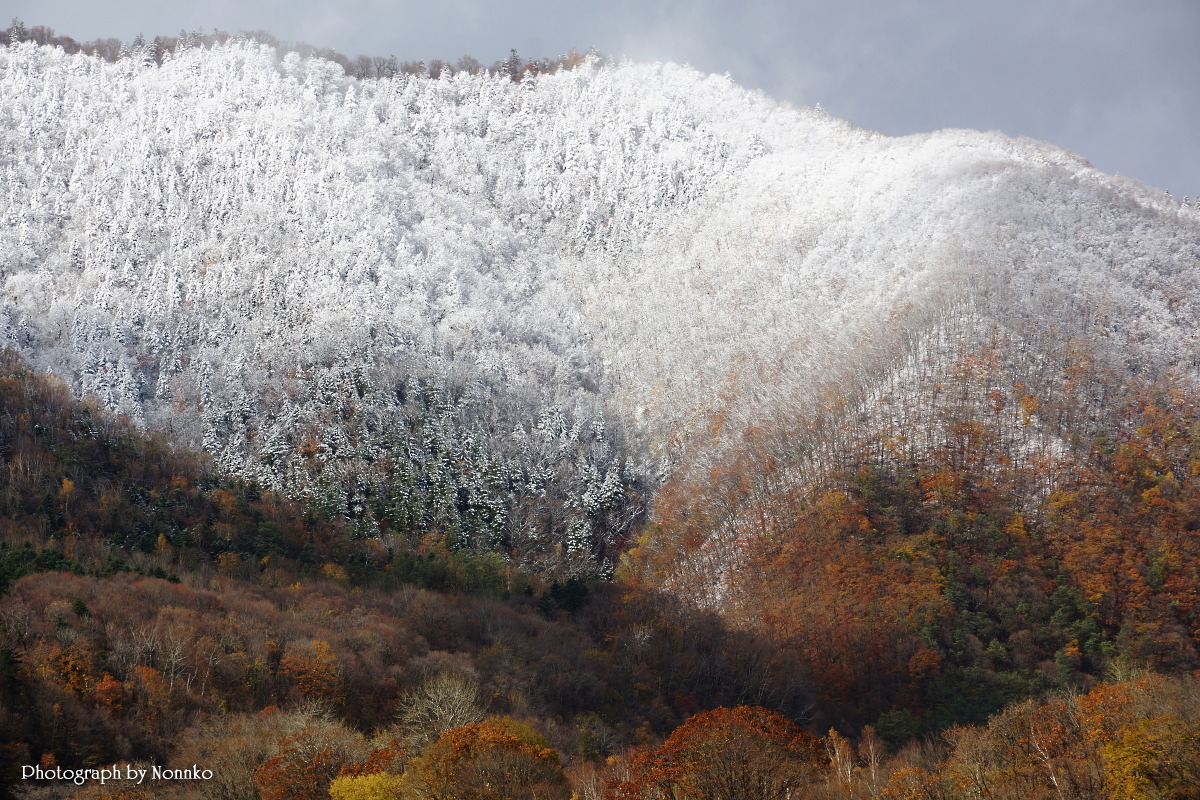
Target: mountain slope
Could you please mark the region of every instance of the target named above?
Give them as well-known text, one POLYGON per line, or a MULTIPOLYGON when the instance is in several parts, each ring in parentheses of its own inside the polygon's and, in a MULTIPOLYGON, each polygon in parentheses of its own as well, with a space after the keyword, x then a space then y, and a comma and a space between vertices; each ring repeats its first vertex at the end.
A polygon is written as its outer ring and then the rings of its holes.
POLYGON ((893 140, 672 65, 588 65, 518 83, 485 75, 356 82, 330 63, 236 41, 210 49, 182 50, 160 67, 136 57, 110 63, 26 44, 0 50, 2 336, 40 368, 50 369, 112 409, 211 451, 219 464, 357 521, 363 529, 437 530, 459 545, 506 548, 533 564, 608 562, 650 494, 684 449, 705 444, 714 412, 733 430, 783 416, 808 420, 830 399, 869 396, 874 386, 936 379, 937 368, 914 378, 913 358, 948 362, 947 347, 1002 336, 1014 375, 1032 385, 1057 381, 1069 351, 1124 374, 1196 369, 1200 226, 1194 212, 1144 187, 1105 176, 1074 156, 1041 143, 957 130, 893 140))

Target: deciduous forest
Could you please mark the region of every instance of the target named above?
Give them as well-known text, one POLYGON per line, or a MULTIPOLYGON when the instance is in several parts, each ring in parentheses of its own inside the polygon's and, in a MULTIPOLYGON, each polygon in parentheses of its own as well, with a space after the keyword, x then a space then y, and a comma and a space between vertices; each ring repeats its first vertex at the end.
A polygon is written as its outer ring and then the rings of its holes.
POLYGON ((0 36, 0 594, 0 798, 563 800, 1200 798, 1200 349, 1200 213, 1046 144, 961 130, 895 140, 677 66, 610 62, 597 55, 422 63, 336 54, 254 33, 83 43, 16 23, 0 36), (202 779, 107 781, 51 778, 115 765, 208 771, 202 779))

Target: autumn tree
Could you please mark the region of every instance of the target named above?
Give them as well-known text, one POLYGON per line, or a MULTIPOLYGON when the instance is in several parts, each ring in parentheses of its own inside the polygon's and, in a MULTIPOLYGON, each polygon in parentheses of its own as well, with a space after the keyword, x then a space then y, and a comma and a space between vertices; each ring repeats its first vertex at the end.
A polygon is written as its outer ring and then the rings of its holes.
POLYGON ((682 798, 689 800, 720 800, 733 797, 749 800, 774 800, 779 797, 794 796, 814 782, 824 755, 817 739, 780 714, 758 707, 739 706, 734 708, 723 707, 695 715, 675 730, 660 747, 634 754, 630 759, 630 779, 614 784, 606 793, 607 800, 650 800, 682 798))
POLYGON ((362 737, 334 721, 316 718, 298 732, 284 737, 279 743, 277 754, 265 762, 255 772, 254 780, 262 800, 327 800, 330 783, 339 775, 343 768, 362 759, 367 749, 362 737))
POLYGON ((338 659, 329 643, 321 640, 313 640, 306 646, 302 645, 290 647, 280 660, 279 673, 292 681, 294 690, 304 699, 340 704, 343 700, 338 673, 338 659))
POLYGON ((330 784, 329 793, 333 800, 400 800, 401 780, 400 776, 384 772, 380 772, 368 775, 352 776, 342 776, 335 779, 330 784))
POLYGON ((471 723, 446 731, 419 757, 413 760, 404 775, 404 797, 425 800, 566 800, 571 793, 557 753, 531 727, 508 718, 493 718, 477 723, 471 723))
POLYGON ((1200 797, 1200 682, 1194 677, 1175 679, 1153 674, 1139 674, 1128 680, 1099 685, 1078 701, 1083 740, 1098 754, 1106 786, 1114 797, 1131 800, 1146 798, 1182 800, 1200 797))

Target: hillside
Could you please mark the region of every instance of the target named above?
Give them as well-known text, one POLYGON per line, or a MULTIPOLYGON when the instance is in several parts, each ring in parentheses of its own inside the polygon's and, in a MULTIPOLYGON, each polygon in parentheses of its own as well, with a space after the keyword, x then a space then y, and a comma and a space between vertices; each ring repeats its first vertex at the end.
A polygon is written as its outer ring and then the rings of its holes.
POLYGON ((561 752, 598 760, 672 728, 698 707, 766 701, 799 716, 805 695, 803 677, 767 640, 727 628, 715 614, 696 614, 677 601, 608 584, 544 583, 514 570, 496 556, 449 551, 435 542, 414 546, 396 537, 356 540, 352 526, 323 520, 253 484, 216 474, 204 459, 139 433, 107 413, 71 399, 61 381, 31 372, 9 352, 0 354, 0 783, 0 798, 18 784, 19 767, 48 756, 63 767, 200 757, 238 792, 254 791, 254 771, 306 726, 335 731, 341 758, 352 759, 366 744, 364 733, 403 737, 402 701, 439 676, 450 676, 477 694, 470 714, 508 714, 536 722, 561 752))
POLYGON ((738 430, 763 418, 810 416, 832 393, 853 402, 881 381, 911 383, 911 360, 940 342, 1008 337, 1014 374, 1036 389, 1057 377, 1071 348, 1123 374, 1195 369, 1199 226, 1194 212, 1144 187, 1099 174, 1080 159, 1041 143, 959 130, 893 140, 676 66, 596 63, 516 82, 485 74, 356 81, 330 63, 235 40, 213 48, 182 49, 160 67, 149 59, 100 60, 24 43, 0 52, 4 126, 3 338, 32 362, 113 410, 211 453, 219 466, 358 522, 363 530, 435 528, 464 545, 508 549, 533 568, 603 572, 653 490, 714 411, 738 430))
MULTIPOLYGON (((812 798, 853 798, 923 789, 953 797, 974 785, 1002 797, 1037 797, 1053 778, 1069 798, 1147 785, 1194 787, 1200 711, 1196 681, 1199 555, 1191 531, 1200 515, 1200 399, 1161 391, 1129 413, 1137 432, 1095 442, 1096 463, 1027 521, 1012 506, 1022 502, 1022 477, 991 438, 956 443, 895 473, 861 470, 810 503, 804 494, 776 498, 766 519, 791 525, 759 532, 742 587, 757 593, 718 615, 646 585, 646 568, 618 582, 547 584, 513 570, 499 557, 391 536, 361 540, 350 525, 327 522, 246 482, 221 477, 200 459, 71 398, 60 381, 35 374, 6 353, 0 375, 0 757, 0 797, 328 797, 341 780, 444 780, 457 796, 497 760, 527 770, 495 725, 535 743, 554 796, 617 800, 723 775, 729 752, 758 753, 744 768, 812 798), (211 769, 212 784, 154 780, 141 787, 20 780, 23 766, 73 770, 126 762, 211 769), (483 735, 500 737, 480 751, 458 750, 483 735)), ((688 486, 670 485, 647 541, 661 554, 688 552, 688 536, 712 518, 678 516, 679 493, 711 512, 724 475, 714 474, 714 489, 687 494, 688 486)), ((746 460, 732 482, 748 495, 726 497, 740 514, 763 506, 762 475, 746 460)), ((645 543, 631 554, 631 565, 654 564, 645 543)))
POLYGON ((122 761, 220 764, 222 797, 327 797, 333 782, 371 779, 393 796, 460 796, 498 760, 536 772, 545 795, 617 800, 684 795, 739 752, 777 787, 812 797, 947 796, 1134 796, 1148 785, 1188 791, 1195 781, 1200 655, 1200 393, 1200 213, 1136 182, 1107 176, 1050 144, 964 130, 892 139, 674 65, 577 60, 552 73, 351 76, 338 64, 237 39, 165 52, 136 47, 114 62, 23 42, 0 48, 0 336, 0 608, 0 770, 35 762, 81 767, 122 761))

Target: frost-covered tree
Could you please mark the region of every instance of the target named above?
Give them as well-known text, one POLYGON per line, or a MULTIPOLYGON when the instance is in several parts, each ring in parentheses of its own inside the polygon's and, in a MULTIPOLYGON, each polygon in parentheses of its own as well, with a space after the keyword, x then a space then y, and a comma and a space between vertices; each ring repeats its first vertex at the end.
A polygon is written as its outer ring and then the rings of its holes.
MULTIPOLYGON (((1196 369, 1198 220, 1155 191, 1103 175, 1061 149, 995 134, 954 131, 895 139, 863 131, 814 110, 783 106, 721 78, 668 64, 608 64, 583 56, 576 67, 517 83, 464 62, 437 78, 384 68, 380 78, 355 79, 337 63, 235 39, 205 47, 193 37, 168 60, 132 56, 114 63, 22 42, 0 50, 0 335, 32 361, 133 419, 210 450, 218 464, 356 521, 362 533, 440 534, 455 547, 495 548, 536 569, 603 570, 664 472, 684 454, 695 467, 767 416, 814 420, 827 407, 852 408, 881 379, 901 395, 925 375, 921 355, 939 360, 966 331, 999 330, 1013 345, 1013 376, 1048 383, 1074 346, 1114 370, 1196 369)), ((823 439, 792 448, 820 454, 837 445, 823 439)))

